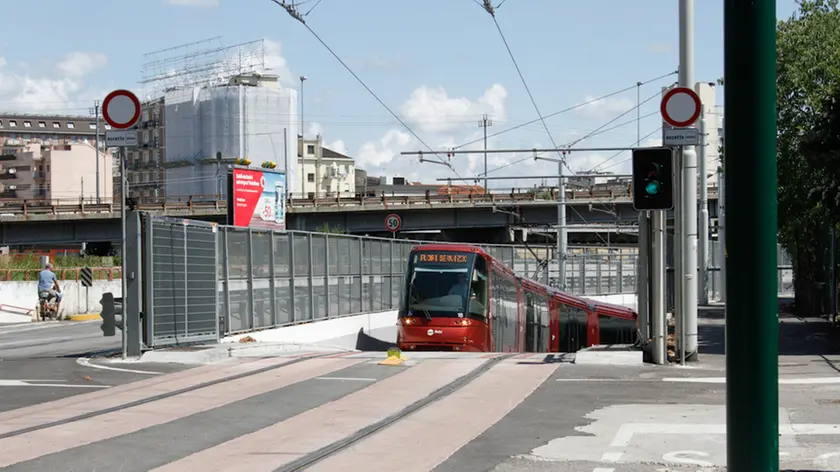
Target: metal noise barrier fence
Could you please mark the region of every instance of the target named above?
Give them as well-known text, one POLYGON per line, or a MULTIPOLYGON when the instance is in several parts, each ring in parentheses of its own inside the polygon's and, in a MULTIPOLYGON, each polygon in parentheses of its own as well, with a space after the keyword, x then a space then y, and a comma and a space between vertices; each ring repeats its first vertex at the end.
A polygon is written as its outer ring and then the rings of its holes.
MULTIPOLYGON (((144 279, 144 341, 148 347, 213 340, 225 335, 358 314, 392 310, 398 307, 409 251, 414 245, 431 242, 290 231, 279 232, 231 227, 204 222, 145 215, 144 220, 143 267, 144 279)), ((637 248, 571 248, 566 267, 566 291, 578 295, 634 294, 636 289, 637 248)), ((555 285, 559 274, 556 260, 546 265, 539 262, 554 259, 554 248, 548 246, 480 245, 489 253, 522 275, 555 285)), ((785 255, 781 252, 779 272, 780 293, 792 284, 792 273, 785 255)), ((719 289, 719 276, 713 264, 710 276, 710 294, 714 299, 719 289)))

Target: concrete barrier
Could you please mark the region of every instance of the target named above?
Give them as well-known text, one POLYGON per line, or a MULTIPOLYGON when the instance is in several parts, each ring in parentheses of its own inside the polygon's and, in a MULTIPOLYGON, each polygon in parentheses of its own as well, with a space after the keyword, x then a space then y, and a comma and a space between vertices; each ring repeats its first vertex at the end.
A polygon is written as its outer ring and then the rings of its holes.
MULTIPOLYGON (((108 281, 96 280, 90 288, 83 287, 80 281, 59 281, 63 296, 60 316, 69 316, 101 312, 100 301, 103 293, 112 292, 116 296, 120 296, 121 290, 121 280, 108 281), (86 301, 86 290, 88 294, 86 301)), ((6 305, 14 307, 30 308, 34 309, 38 304, 37 281, 2 281, 0 285, 0 305, 6 305)), ((31 317, 24 317, 19 315, 19 311, 13 313, 4 310, 0 315, 0 323, 31 321, 31 317)))
POLYGON ((221 343, 234 343, 245 337, 250 337, 259 342, 301 344, 312 344, 327 340, 334 339, 357 334, 361 330, 366 333, 390 326, 394 326, 397 321, 397 310, 383 312, 357 315, 291 326, 229 336, 222 339, 221 343))

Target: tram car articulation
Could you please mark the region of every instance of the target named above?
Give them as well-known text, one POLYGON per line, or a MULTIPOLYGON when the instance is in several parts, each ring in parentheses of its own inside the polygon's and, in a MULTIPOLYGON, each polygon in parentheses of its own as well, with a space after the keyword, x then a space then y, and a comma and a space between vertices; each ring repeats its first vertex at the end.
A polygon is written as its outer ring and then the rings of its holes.
POLYGON ((637 314, 631 309, 577 297, 517 275, 500 261, 475 245, 418 245, 411 250, 399 305, 397 345, 403 351, 529 352, 575 352, 585 347, 601 344, 632 344, 638 341, 637 314))

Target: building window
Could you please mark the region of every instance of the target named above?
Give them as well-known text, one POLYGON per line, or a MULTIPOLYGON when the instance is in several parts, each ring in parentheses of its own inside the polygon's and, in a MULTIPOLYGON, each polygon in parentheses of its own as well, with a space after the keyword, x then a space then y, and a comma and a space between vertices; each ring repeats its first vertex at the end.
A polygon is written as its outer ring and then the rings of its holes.
POLYGON ((307 181, 311 183, 314 182, 315 182, 315 177, 314 173, 308 173, 307 176, 307 181))
POLYGON ((311 145, 311 144, 307 146, 307 154, 312 155, 316 154, 315 153, 315 145, 311 145))
POLYGON ((26 128, 30 128, 31 126, 31 122, 29 121, 24 121, 24 127, 26 128))
POLYGON ((111 128, 111 126, 110 125, 106 123, 104 126, 104 127, 106 130, 110 130, 111 128))
POLYGON ((14 128, 15 126, 16 128, 17 124, 15 120, 10 120, 9 122, 9 126, 14 128))
POLYGON ((53 122, 53 128, 60 128, 60 123, 58 122, 53 122))
POLYGON ((72 122, 68 122, 67 124, 67 128, 72 129, 76 128, 75 127, 74 123, 72 122))
POLYGON ((43 121, 39 121, 38 124, 39 128, 44 128, 46 127, 46 123, 43 121))
POLYGON ((89 123, 89 127, 91 130, 95 130, 96 128, 96 124, 94 123, 89 123))

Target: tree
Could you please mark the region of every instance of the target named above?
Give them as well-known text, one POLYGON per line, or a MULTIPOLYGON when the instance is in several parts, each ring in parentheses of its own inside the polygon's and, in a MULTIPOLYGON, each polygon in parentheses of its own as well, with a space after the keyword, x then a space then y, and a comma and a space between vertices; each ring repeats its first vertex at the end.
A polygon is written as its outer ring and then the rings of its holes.
POLYGON ((827 274, 824 257, 829 225, 837 222, 836 194, 831 191, 840 181, 840 173, 836 169, 836 163, 829 162, 831 142, 825 138, 830 135, 832 98, 840 88, 840 13, 837 0, 802 0, 798 12, 786 21, 779 22, 777 28, 777 88, 779 239, 793 259, 797 299, 795 304, 802 314, 813 314, 822 312, 821 302, 827 274))

